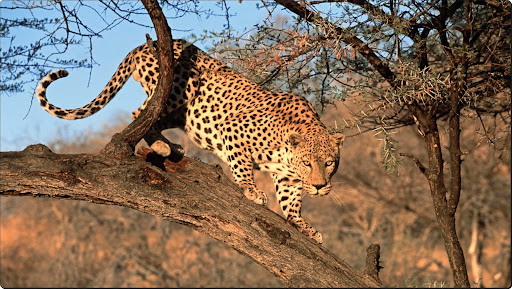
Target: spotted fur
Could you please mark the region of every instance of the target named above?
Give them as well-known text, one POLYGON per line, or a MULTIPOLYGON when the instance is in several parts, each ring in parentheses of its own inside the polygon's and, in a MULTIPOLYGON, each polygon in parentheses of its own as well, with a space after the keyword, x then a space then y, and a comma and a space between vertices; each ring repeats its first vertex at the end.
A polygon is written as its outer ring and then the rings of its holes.
MULTIPOLYGON (((175 40, 173 44, 176 65, 172 93, 169 97, 166 110, 144 138, 153 150, 164 156, 181 155, 183 151, 160 134, 162 130, 172 128, 183 128, 192 140, 202 147, 214 152, 229 165, 235 180, 243 190, 246 197, 263 206, 268 202, 265 193, 255 187, 253 170, 258 169, 270 172, 275 186, 278 201, 286 218, 301 231, 322 244, 322 235, 303 220, 301 213, 302 197, 304 193, 312 195, 327 195, 331 189, 331 178, 338 168, 339 160, 339 149, 344 138, 341 134, 330 134, 309 102, 303 97, 284 92, 272 92, 234 72, 227 66, 209 56, 194 46, 182 40, 175 40)), ((49 73, 39 84, 37 93, 41 106, 51 114, 64 119, 77 119, 90 116, 105 106, 115 95, 131 75, 141 84, 148 97, 142 106, 131 115, 136 118, 152 96, 158 80, 158 64, 146 44, 131 51, 125 58, 101 93, 87 105, 76 109, 64 109, 53 106, 46 98, 46 90, 50 83, 68 75, 65 70, 49 73)))

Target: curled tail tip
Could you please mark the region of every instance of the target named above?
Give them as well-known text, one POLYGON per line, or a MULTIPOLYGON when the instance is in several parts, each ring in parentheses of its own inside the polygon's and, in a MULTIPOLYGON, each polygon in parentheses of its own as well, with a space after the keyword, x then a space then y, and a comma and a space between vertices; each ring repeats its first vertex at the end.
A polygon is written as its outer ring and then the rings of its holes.
POLYGON ((47 75, 51 78, 49 79, 55 80, 61 78, 67 77, 69 74, 69 72, 67 70, 63 69, 59 70, 57 70, 52 72, 49 74, 47 75))
POLYGON ((59 76, 59 78, 66 77, 70 74, 69 73, 67 70, 63 69, 59 70, 58 69, 57 73, 59 76))

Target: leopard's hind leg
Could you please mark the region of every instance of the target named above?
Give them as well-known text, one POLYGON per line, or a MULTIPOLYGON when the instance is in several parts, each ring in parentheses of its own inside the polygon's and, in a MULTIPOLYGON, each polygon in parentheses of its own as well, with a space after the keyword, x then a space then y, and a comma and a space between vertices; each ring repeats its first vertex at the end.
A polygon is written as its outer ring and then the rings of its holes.
MULTIPOLYGON (((170 141, 162 135, 162 131, 167 129, 178 128, 184 130, 187 115, 188 101, 194 97, 198 90, 198 73, 194 70, 189 70, 183 73, 184 68, 179 63, 175 69, 175 76, 172 91, 167 102, 166 107, 157 121, 146 134, 144 138, 153 151, 162 156, 174 162, 180 161, 184 155, 184 150, 181 146, 170 141)), ((153 94, 153 89, 148 89, 148 95, 153 94)))

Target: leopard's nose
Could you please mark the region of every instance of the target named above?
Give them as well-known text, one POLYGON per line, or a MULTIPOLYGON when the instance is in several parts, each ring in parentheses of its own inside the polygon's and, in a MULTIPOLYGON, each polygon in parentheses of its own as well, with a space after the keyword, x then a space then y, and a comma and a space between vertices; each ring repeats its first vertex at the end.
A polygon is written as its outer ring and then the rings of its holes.
POLYGON ((325 187, 326 183, 322 184, 313 185, 317 190, 319 190, 324 187, 325 187))

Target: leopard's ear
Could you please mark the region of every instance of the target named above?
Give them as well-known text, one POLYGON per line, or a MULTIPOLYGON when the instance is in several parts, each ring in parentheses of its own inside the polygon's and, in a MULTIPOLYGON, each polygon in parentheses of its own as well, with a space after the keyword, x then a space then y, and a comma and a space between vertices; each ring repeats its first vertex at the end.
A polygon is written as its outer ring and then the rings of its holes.
POLYGON ((340 133, 336 133, 333 135, 335 142, 335 143, 337 146, 341 146, 345 138, 345 135, 344 135, 340 133))
POLYGON ((302 136, 299 134, 295 133, 291 133, 288 140, 290 144, 294 147, 297 147, 303 140, 302 136))

